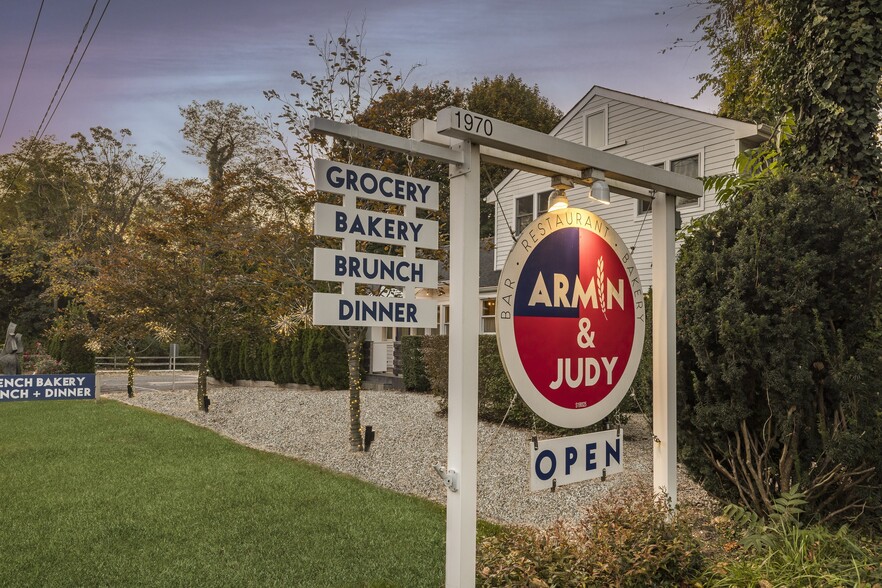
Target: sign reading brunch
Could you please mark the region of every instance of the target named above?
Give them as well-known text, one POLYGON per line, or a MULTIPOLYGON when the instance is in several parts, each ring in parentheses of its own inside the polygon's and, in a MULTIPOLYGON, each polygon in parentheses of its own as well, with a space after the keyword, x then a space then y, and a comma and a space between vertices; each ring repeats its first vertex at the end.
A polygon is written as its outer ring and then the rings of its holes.
POLYGON ((607 416, 621 401, 631 385, 640 361, 645 335, 645 313, 642 287, 631 252, 610 225, 590 211, 571 208, 543 214, 523 231, 513 246, 500 277, 496 304, 497 338, 504 365, 514 387, 532 410, 550 423, 569 428, 588 426, 607 416))

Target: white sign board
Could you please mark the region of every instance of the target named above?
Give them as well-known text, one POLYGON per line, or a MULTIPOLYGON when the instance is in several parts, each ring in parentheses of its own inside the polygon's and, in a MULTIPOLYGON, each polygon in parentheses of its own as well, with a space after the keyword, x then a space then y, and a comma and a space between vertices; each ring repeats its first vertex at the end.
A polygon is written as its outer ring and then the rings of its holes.
POLYGON ((424 209, 437 210, 439 205, 438 183, 432 181, 379 171, 349 164, 317 159, 315 169, 316 188, 320 191, 343 195, 349 195, 399 205, 411 204, 424 209))
POLYGON ((530 478, 530 491, 537 491, 605 476, 623 471, 622 458, 623 445, 622 430, 618 429, 542 441, 538 441, 538 447, 531 443, 530 478))
POLYGON ((313 324, 369 327, 374 326, 395 326, 409 328, 433 328, 437 326, 437 303, 430 300, 418 300, 379 296, 346 295, 329 293, 313 293, 313 324))
POLYGON ((315 248, 314 253, 314 267, 313 278, 319 280, 397 286, 414 286, 424 288, 438 288, 438 260, 414 259, 397 256, 362 253, 353 253, 332 249, 315 248))
POLYGON ((408 218, 402 216, 375 212, 361 209, 350 209, 324 203, 315 203, 314 230, 316 235, 340 238, 353 238, 357 240, 385 244, 406 246, 411 245, 422 248, 438 249, 438 223, 432 220, 408 218))

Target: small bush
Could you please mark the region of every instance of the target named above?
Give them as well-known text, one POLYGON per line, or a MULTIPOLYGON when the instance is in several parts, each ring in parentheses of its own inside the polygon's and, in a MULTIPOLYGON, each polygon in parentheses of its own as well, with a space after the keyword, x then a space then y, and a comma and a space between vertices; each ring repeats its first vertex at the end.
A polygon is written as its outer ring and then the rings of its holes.
POLYGON ((528 587, 567 586, 604 586, 637 587, 678 585, 699 577, 703 564, 700 541, 692 534, 694 512, 677 510, 670 522, 668 506, 662 502, 648 499, 649 489, 641 488, 625 492, 608 500, 599 500, 587 509, 577 524, 559 523, 548 529, 514 528, 483 540, 479 546, 478 583, 483 586, 528 587))
POLYGON ((402 374, 405 389, 409 391, 414 391, 425 392, 430 390, 430 383, 427 376, 422 351, 422 343, 425 337, 415 336, 406 336, 401 338, 401 352, 402 374))
POLYGON ((852 535, 845 525, 834 531, 820 525, 804 526, 799 519, 807 502, 799 489, 782 494, 774 503, 773 511, 766 520, 740 506, 731 505, 723 511, 741 533, 740 550, 733 550, 725 560, 719 561, 706 572, 705 579, 708 586, 725 587, 756 586, 877 586, 882 580, 882 553, 874 553, 870 545, 861 545, 860 540, 852 535))

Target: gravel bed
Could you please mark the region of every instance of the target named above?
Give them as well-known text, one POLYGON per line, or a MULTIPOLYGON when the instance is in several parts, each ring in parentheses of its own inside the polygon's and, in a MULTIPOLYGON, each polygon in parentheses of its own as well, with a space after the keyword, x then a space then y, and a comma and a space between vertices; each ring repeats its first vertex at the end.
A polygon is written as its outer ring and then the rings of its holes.
MULTIPOLYGON (((446 489, 431 464, 446 464, 447 418, 439 415, 437 402, 432 395, 390 391, 362 391, 362 425, 371 425, 378 436, 368 452, 350 452, 348 441, 348 392, 269 388, 211 387, 211 411, 207 414, 197 411, 195 388, 173 391, 139 391, 132 400, 123 393, 106 393, 102 396, 183 419, 210 429, 247 446, 300 459, 403 493, 424 497, 443 504, 446 500, 446 489)), ((560 519, 575 521, 584 506, 633 484, 652 483, 652 444, 650 430, 641 415, 633 415, 624 431, 623 454, 624 472, 609 476, 606 481, 592 480, 537 493, 529 492, 529 431, 479 422, 478 438, 478 517, 507 524, 523 524, 546 527, 560 519)), ((707 496, 680 468, 678 473, 680 501, 707 502, 707 496)))

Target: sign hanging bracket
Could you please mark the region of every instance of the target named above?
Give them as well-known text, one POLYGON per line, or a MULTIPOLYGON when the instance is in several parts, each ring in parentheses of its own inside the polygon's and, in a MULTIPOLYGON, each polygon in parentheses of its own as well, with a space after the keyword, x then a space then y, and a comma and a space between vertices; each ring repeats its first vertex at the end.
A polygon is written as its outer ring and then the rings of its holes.
POLYGON ((434 464, 433 468, 437 474, 442 480, 447 488, 452 492, 458 492, 459 488, 459 475, 453 470, 449 470, 445 471, 443 467, 439 464, 434 464))

